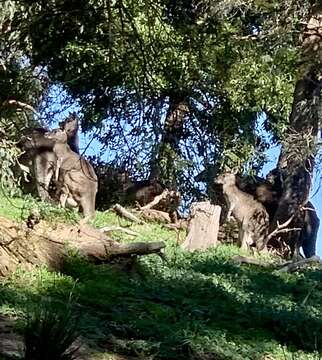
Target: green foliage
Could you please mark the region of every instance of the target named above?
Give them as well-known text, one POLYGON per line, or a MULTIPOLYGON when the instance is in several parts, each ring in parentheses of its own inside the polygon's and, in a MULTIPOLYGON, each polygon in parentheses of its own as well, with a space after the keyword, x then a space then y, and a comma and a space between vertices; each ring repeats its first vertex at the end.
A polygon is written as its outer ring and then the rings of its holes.
MULTIPOLYGON (((77 101, 82 117, 82 130, 98 129, 94 136, 102 142, 111 162, 132 172, 136 178, 147 178, 154 158, 158 158, 165 183, 178 183, 179 190, 190 199, 201 195, 193 179, 206 166, 211 165, 216 169, 237 167, 257 173, 266 161, 261 157, 254 159, 254 153, 261 154, 267 145, 256 131, 259 116, 266 112, 265 126, 278 141, 287 128, 297 69, 302 60, 299 37, 310 10, 310 2, 289 0, 285 2, 256 0, 240 2, 225 0, 213 2, 207 0, 195 1, 158 0, 153 2, 124 0, 115 2, 96 0, 76 2, 72 0, 11 1, 7 0, 0 21, 4 26, 4 39, 0 46, 9 53, 0 72, 1 89, 3 100, 13 97, 37 107, 42 103, 52 106, 43 111, 51 117, 58 106, 47 90, 52 85, 52 89, 67 90, 68 103, 77 101), (164 119, 168 111, 176 100, 182 101, 189 110, 184 117, 182 131, 178 131, 175 147, 166 141, 164 119), (157 150, 165 148, 159 159, 155 154, 157 150)), ((37 119, 25 111, 20 114, 14 109, 6 107, 0 125, 9 119, 19 130, 37 119)))
MULTIPOLYGON (((48 84, 44 71, 30 62, 28 56, 30 49, 30 43, 24 32, 25 25, 20 22, 13 22, 18 11, 24 11, 18 2, 11 0, 5 0, 1 2, 0 23, 1 32, 0 43, 0 129, 3 130, 7 138, 16 140, 20 138, 22 129, 32 124, 37 123, 31 110, 22 110, 21 105, 11 104, 7 101, 13 100, 37 108, 39 105, 45 90, 48 84)), ((25 19, 29 15, 25 13, 21 16, 25 19)))
MULTIPOLYGON (((31 59, 35 64, 48 66, 49 77, 53 82, 61 84, 73 98, 77 99, 83 115, 82 126, 86 130, 96 127, 100 129, 98 137, 106 146, 116 164, 126 166, 141 176, 147 176, 154 152, 165 132, 163 118, 173 98, 182 99, 189 107, 178 149, 169 149, 177 153, 168 157, 180 165, 185 164, 184 176, 180 176, 180 186, 186 190, 193 187, 191 179, 199 171, 198 165, 203 163, 224 166, 247 161, 253 165, 251 158, 254 151, 262 151, 256 145, 257 135, 255 129, 257 116, 265 111, 268 115, 266 126, 278 139, 286 128, 296 74, 294 70, 300 58, 298 42, 295 37, 308 13, 309 4, 306 0, 301 6, 291 0, 286 3, 259 1, 250 1, 242 3, 224 0, 213 3, 208 1, 193 2, 162 0, 151 2, 141 1, 135 2, 124 0, 116 3, 97 0, 76 2, 70 0, 33 2, 25 0, 20 2, 14 15, 16 23, 23 26, 23 44, 32 44, 31 59), (223 152, 229 154, 228 165, 223 158, 223 152)), ((161 159, 166 170, 163 174, 168 177, 167 182, 172 183, 173 171, 168 168, 174 165, 166 156, 161 159)), ((255 171, 259 170, 264 161, 259 161, 254 165, 255 171)))
POLYGON ((4 191, 7 195, 12 196, 20 192, 18 187, 19 183, 19 179, 17 179, 14 173, 14 169, 17 165, 17 159, 21 152, 15 145, 15 143, 9 140, 4 139, 0 139, 0 190, 2 194, 4 191))

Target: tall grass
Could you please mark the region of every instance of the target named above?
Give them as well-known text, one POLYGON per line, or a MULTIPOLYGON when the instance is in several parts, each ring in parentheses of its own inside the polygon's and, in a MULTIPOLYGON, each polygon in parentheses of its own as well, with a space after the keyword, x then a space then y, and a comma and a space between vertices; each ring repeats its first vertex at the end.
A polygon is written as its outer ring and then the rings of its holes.
POLYGON ((71 360, 75 359, 75 353, 77 348, 72 346, 79 335, 78 324, 79 322, 75 315, 72 311, 71 304, 63 305, 60 303, 48 300, 44 300, 39 303, 29 308, 26 315, 26 324, 24 330, 25 360, 71 360))

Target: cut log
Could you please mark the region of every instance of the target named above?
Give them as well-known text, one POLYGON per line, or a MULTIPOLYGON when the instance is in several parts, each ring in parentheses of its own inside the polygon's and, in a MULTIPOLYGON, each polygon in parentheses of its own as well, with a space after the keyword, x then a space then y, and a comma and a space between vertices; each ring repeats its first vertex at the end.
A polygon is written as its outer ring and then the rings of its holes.
POLYGON ((213 205, 208 201, 203 202, 199 202, 191 204, 190 216, 188 228, 188 233, 186 238, 184 242, 181 246, 185 249, 191 251, 199 249, 206 249, 211 246, 216 246, 219 227, 219 223, 221 210, 221 206, 213 205))
POLYGON ((162 242, 120 244, 110 239, 100 231, 87 224, 78 225, 62 224, 58 224, 52 229, 48 223, 42 221, 33 228, 35 229, 30 229, 24 224, 17 224, 5 218, 0 217, 0 275, 4 276, 16 270, 18 266, 28 269, 36 265, 46 265, 52 270, 59 271, 71 250, 76 251, 83 257, 96 263, 102 263, 107 262, 113 258, 120 256, 129 256, 150 254, 160 252, 166 245, 162 242))

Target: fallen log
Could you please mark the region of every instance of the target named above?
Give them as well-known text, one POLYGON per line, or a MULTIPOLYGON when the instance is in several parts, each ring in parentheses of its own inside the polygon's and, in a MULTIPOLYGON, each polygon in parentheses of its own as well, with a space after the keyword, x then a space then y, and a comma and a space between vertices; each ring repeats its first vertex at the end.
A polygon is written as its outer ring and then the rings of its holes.
POLYGON ((108 252, 109 258, 119 256, 141 255, 153 254, 154 253, 159 253, 161 249, 165 248, 165 243, 163 242, 136 242, 138 243, 134 243, 124 244, 119 247, 116 247, 110 248, 108 252))
POLYGON ((116 257, 121 256, 146 255, 160 252, 166 245, 162 242, 120 244, 112 240, 103 233, 87 224, 72 225, 60 223, 52 227, 47 223, 42 221, 32 229, 28 229, 26 225, 22 223, 17 224, 10 220, 0 217, 0 275, 4 276, 20 267, 29 269, 34 266, 47 265, 49 269, 57 271, 61 270, 65 260, 69 255, 71 251, 76 251, 85 258, 96 263, 104 263, 116 257))

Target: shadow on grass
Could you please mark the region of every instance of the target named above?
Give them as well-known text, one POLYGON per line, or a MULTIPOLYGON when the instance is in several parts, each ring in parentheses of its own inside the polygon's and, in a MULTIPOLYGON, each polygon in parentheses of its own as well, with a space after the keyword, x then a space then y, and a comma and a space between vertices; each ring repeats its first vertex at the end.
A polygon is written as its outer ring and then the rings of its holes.
POLYGON ((291 351, 305 350, 309 352, 322 350, 322 321, 321 317, 322 291, 307 298, 310 289, 321 280, 319 274, 309 273, 299 276, 280 276, 265 270, 247 266, 242 268, 216 257, 210 258, 191 257, 188 265, 178 261, 167 266, 154 256, 139 261, 135 267, 136 271, 126 272, 109 265, 96 266, 77 259, 69 259, 63 273, 77 280, 76 284, 62 277, 51 284, 48 284, 36 295, 24 289, 17 299, 7 288, 0 288, 0 299, 17 304, 23 309, 25 305, 21 299, 28 299, 32 302, 37 301, 37 296, 50 296, 64 302, 73 291, 75 299, 75 312, 82 313, 80 324, 80 332, 88 339, 100 345, 102 353, 105 350, 146 357, 152 355, 157 359, 262 359, 264 354, 275 351, 279 343, 287 345, 291 351))
POLYGON ((78 279, 80 284, 78 290, 79 302, 97 315, 103 333, 112 333, 116 338, 131 339, 129 351, 148 353, 157 351, 157 358, 176 359, 194 358, 195 352, 220 354, 225 347, 233 354, 236 350, 235 357, 223 356, 223 358, 236 358, 238 353, 242 356, 243 350, 248 356, 252 346, 257 354, 266 352, 279 342, 288 345, 294 350, 317 351, 322 350, 322 320, 317 315, 321 309, 320 304, 313 308, 312 302, 300 303, 298 298, 304 299, 307 294, 306 281, 303 276, 297 280, 290 281, 267 271, 247 267, 243 269, 228 263, 202 264, 197 258, 196 262, 191 262, 191 271, 171 269, 156 261, 153 273, 148 270, 151 266, 140 265, 139 270, 140 275, 135 277, 107 266, 92 267, 84 264, 82 266, 71 264, 65 269, 66 273, 78 279), (207 277, 203 274, 202 269, 212 268, 207 277), (135 349, 135 340, 146 342, 135 349), (253 345, 242 350, 240 345, 249 343, 253 345), (204 339, 211 339, 211 344, 204 339), (229 344, 233 341, 237 346, 229 344))

